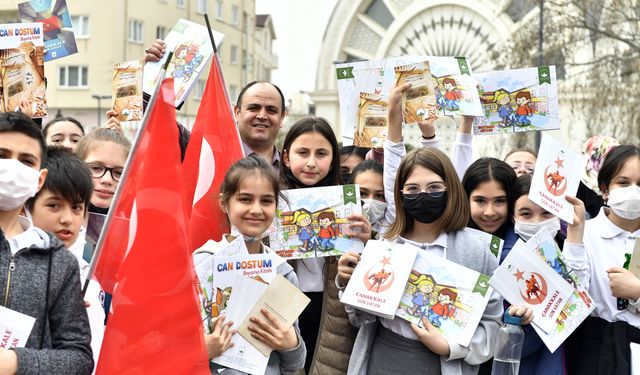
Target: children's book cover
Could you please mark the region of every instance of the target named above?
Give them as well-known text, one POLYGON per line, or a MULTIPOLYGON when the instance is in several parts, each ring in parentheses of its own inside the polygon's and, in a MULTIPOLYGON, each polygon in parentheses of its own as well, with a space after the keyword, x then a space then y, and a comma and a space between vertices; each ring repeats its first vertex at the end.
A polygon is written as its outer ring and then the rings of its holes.
POLYGON ((67 5, 65 0, 32 0, 18 4, 18 9, 21 22, 27 23, 38 22, 42 22, 43 26, 44 40, 44 61, 47 62, 74 54, 78 52, 72 24, 67 5))
POLYGON ((358 110, 357 129, 354 135, 354 145, 361 147, 372 148, 382 148, 387 137, 388 129, 387 118, 388 120, 388 103, 378 95, 367 93, 360 93, 360 104, 358 110))
POLYGON ((574 206, 564 199, 566 195, 576 196, 584 166, 584 160, 578 153, 570 149, 545 132, 542 137, 528 198, 541 207, 568 223, 573 224, 574 206))
POLYGON ((3 306, 0 306, 0 349, 24 348, 35 323, 35 318, 7 308, 3 306))
POLYGON ((19 110, 28 114, 33 118, 47 117, 47 109, 44 66, 44 56, 43 27, 42 23, 24 23, 22 24, 6 24, 0 25, 0 61, 2 81, 2 101, 0 111, 5 112, 14 112, 19 110))
POLYGON ((399 317, 421 326, 427 321, 440 330, 448 340, 455 342, 463 346, 468 346, 486 307, 492 290, 489 286, 489 276, 477 272, 438 256, 434 256, 418 253, 396 313, 399 317))
POLYGON ((270 247, 281 257, 287 259, 300 259, 331 256, 339 256, 346 252, 361 252, 364 246, 360 240, 350 238, 349 222, 348 216, 352 214, 361 214, 362 210, 358 185, 344 185, 323 187, 283 190, 283 199, 280 199, 274 222, 275 227, 269 237, 270 247))
POLYGON ((527 305, 532 308, 534 315, 533 323, 537 324, 544 332, 550 332, 555 326, 555 322, 569 299, 574 292, 574 288, 559 275, 537 254, 531 251, 523 241, 518 240, 502 263, 495 271, 490 281, 490 285, 500 293, 509 303, 519 305, 527 305))
POLYGON ((529 250, 539 255, 541 259, 545 262, 559 275, 574 288, 574 291, 556 319, 555 324, 550 331, 546 332, 535 324, 531 325, 551 352, 555 351, 569 336, 590 314, 595 308, 593 301, 588 293, 579 287, 580 282, 576 274, 571 268, 567 266, 561 251, 550 233, 545 229, 543 229, 525 243, 529 250))
POLYGON ((402 108, 404 123, 408 125, 416 125, 418 121, 425 120, 431 117, 438 117, 438 113, 435 94, 434 81, 428 61, 418 63, 394 67, 397 87, 408 83, 412 84, 410 88, 406 90, 402 98, 402 108))
POLYGON ((133 60, 114 64, 114 71, 112 83, 112 108, 117 114, 117 119, 122 122, 139 121, 143 118, 142 76, 142 62, 139 60, 133 60))
POLYGON ((360 261, 354 270, 349 282, 340 300, 343 303, 388 319, 393 319, 397 310, 418 251, 416 247, 404 244, 398 244, 387 241, 369 240, 362 253, 360 261))
POLYGON ((455 115, 461 115, 478 116, 482 115, 482 109, 477 88, 477 81, 472 75, 472 70, 465 57, 453 57, 429 56, 428 59, 435 89, 435 94, 437 107, 441 114, 446 116, 455 115))
POLYGON ((474 134, 493 134, 560 129, 560 123, 556 76, 555 66, 542 66, 540 67, 501 71, 496 71, 474 74, 480 85, 483 114, 474 124, 474 134))
MULTIPOLYGON (((197 81, 198 76, 213 54, 213 49, 207 28, 199 24, 184 19, 180 19, 165 38, 166 50, 175 52, 167 70, 166 77, 174 77, 174 88, 176 96, 175 106, 180 107, 197 81)), ((145 93, 152 95, 154 90, 159 73, 169 54, 165 53, 161 60, 153 63, 149 62, 144 65, 144 82, 143 89, 145 93)), ((213 36, 218 49, 224 35, 212 29, 213 36)))

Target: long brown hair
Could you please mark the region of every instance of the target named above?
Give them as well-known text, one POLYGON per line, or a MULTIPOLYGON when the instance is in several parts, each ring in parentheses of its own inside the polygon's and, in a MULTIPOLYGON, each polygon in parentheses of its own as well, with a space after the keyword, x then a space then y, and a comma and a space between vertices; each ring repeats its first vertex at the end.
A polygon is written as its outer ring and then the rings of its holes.
POLYGON ((410 151, 402 161, 398 169, 394 186, 394 200, 396 208, 396 218, 385 235, 385 239, 392 240, 412 230, 415 220, 405 212, 402 206, 403 197, 402 192, 403 186, 415 167, 419 166, 434 172, 442 178, 447 189, 447 204, 442 216, 434 222, 435 228, 439 233, 443 232, 448 233, 465 228, 470 214, 469 202, 454 167, 449 159, 442 151, 431 148, 421 148, 410 151))

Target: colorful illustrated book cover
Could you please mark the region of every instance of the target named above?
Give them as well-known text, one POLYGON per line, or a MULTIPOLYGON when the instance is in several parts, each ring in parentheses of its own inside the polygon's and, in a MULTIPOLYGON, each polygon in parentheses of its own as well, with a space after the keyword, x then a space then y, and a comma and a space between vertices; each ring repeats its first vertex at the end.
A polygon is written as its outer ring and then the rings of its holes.
POLYGON ((564 199, 566 195, 576 196, 584 166, 584 160, 578 153, 570 149, 545 132, 542 137, 528 198, 541 207, 568 223, 573 223, 574 206, 564 199))
POLYGON ((436 101, 434 82, 428 60, 420 63, 399 66, 395 67, 396 86, 401 86, 407 83, 411 83, 411 87, 405 92, 402 98, 402 108, 404 123, 408 125, 415 125, 418 121, 425 120, 431 117, 436 117, 439 115, 436 101))
POLYGON ((483 112, 474 125, 474 134, 493 134, 560 129, 560 123, 556 76, 555 66, 542 66, 540 67, 501 71, 496 71, 474 74, 480 85, 483 112))
MULTIPOLYGON (((180 107, 197 81, 198 76, 213 54, 213 50, 207 28, 199 24, 184 19, 180 19, 165 38, 166 51, 174 51, 173 57, 167 71, 167 77, 173 77, 176 97, 175 106, 180 107)), ((152 95, 154 90, 161 67, 165 64, 168 53, 159 61, 154 63, 150 62, 144 65, 144 82, 143 89, 145 93, 152 95)), ((214 39, 216 43, 216 47, 219 48, 224 35, 212 29, 214 39)))
POLYGON ((360 261, 354 270, 350 280, 340 300, 343 303, 388 319, 393 319, 397 309, 418 252, 416 247, 409 245, 392 243, 388 241, 369 240, 362 253, 360 261))
POLYGON ((424 326, 424 322, 428 321, 442 332, 448 340, 455 342, 463 346, 468 345, 484 312, 492 290, 489 286, 489 276, 480 273, 450 261, 442 257, 418 253, 396 313, 397 316, 420 326, 424 326))
MULTIPOLYGON (((236 333, 231 338, 232 346, 219 356, 212 359, 212 362, 237 370, 243 373, 260 375, 265 373, 269 360, 269 356, 265 355, 241 335, 236 333)), ((231 329, 238 330, 241 322, 248 318, 251 310, 258 302, 269 286, 264 283, 251 278, 243 277, 237 274, 233 289, 232 297, 229 302, 228 307, 225 313, 226 321, 233 321, 231 329)))
POLYGON ((33 0, 26 2, 18 3, 18 9, 21 22, 27 23, 38 22, 42 22, 43 26, 44 40, 44 61, 47 62, 74 54, 78 52, 70 15, 67 7, 66 0, 33 0))
POLYGON ((0 62, 2 81, 2 103, 0 103, 0 112, 14 112, 19 110, 29 115, 33 118, 47 117, 46 89, 45 85, 43 28, 42 23, 25 23, 23 24, 6 24, 0 25, 0 62))
POLYGON ((353 239, 349 237, 349 223, 348 216, 352 214, 361 214, 362 210, 358 185, 333 186, 287 190, 282 191, 284 199, 280 199, 274 223, 275 228, 269 237, 270 247, 281 257, 287 259, 300 259, 331 256, 339 256, 346 252, 361 252, 364 246, 360 239, 353 239))
POLYGON ((555 326, 547 333, 535 324, 531 325, 551 352, 555 351, 569 336, 591 313, 595 309, 595 305, 589 294, 584 290, 579 287, 580 282, 574 271, 568 267, 563 256, 561 251, 553 238, 547 230, 543 229, 530 239, 526 244, 530 251, 538 254, 542 260, 546 262, 552 269, 574 288, 574 292, 562 309, 555 322, 555 326))
POLYGON ((431 73, 434 81, 436 102, 439 111, 445 116, 456 115, 482 116, 482 109, 477 88, 477 81, 472 75, 472 70, 465 57, 451 57, 431 56, 427 58, 431 69, 431 73))
POLYGON ((557 319, 575 289, 558 274, 522 241, 518 240, 502 263, 495 271, 489 282, 492 287, 497 291, 511 304, 520 305, 526 304, 531 307, 534 313, 533 323, 537 324, 544 332, 551 332, 557 319))
POLYGON ((367 93, 360 93, 360 104, 358 110, 357 129, 354 135, 354 145, 361 147, 372 148, 382 148, 387 137, 388 129, 387 121, 388 119, 388 103, 378 95, 367 93))
POLYGON ((32 317, 7 308, 3 306, 0 306, 0 349, 21 348, 25 346, 32 330, 36 319, 32 317))
POLYGON ((133 60, 114 64, 114 71, 112 83, 112 108, 117 114, 117 119, 122 122, 135 121, 140 121, 143 117, 142 77, 142 62, 139 60, 133 60))

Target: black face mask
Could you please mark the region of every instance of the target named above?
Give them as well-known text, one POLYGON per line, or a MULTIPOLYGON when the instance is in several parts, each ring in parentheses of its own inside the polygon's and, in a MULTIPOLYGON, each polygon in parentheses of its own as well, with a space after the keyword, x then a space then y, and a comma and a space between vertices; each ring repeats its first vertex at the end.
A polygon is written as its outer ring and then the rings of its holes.
POLYGON ((351 177, 351 173, 349 172, 342 172, 341 174, 342 184, 348 184, 351 177))
POLYGON ((96 213, 106 215, 108 214, 109 208, 101 208, 96 206, 91 203, 90 202, 88 211, 94 213, 96 213))
POLYGON ((432 223, 442 216, 447 204, 447 194, 446 190, 440 197, 433 197, 422 191, 415 199, 408 199, 402 195, 402 205, 404 210, 408 217, 412 218, 422 223, 427 224, 432 223))

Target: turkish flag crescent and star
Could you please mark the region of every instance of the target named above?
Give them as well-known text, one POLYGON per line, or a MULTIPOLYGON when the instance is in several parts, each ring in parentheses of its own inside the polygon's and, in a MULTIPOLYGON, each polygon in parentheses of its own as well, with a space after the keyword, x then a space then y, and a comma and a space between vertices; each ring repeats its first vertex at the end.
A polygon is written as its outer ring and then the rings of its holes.
POLYGON ((194 251, 210 239, 219 241, 224 233, 229 233, 226 213, 220 209, 218 201, 219 190, 227 171, 232 164, 244 157, 242 146, 228 99, 217 55, 215 55, 211 65, 210 71, 183 163, 183 174, 186 187, 184 199, 186 204, 191 208, 189 226, 190 251, 194 251))
POLYGON ((193 285, 194 273, 192 259, 188 250, 186 209, 184 205, 178 134, 175 119, 173 79, 167 79, 163 83, 155 101, 149 109, 147 124, 140 135, 139 146, 135 152, 119 199, 114 206, 113 225, 109 228, 102 252, 110 258, 120 259, 120 266, 116 269, 111 308, 96 372, 99 375, 159 374, 169 372, 177 374, 210 374, 207 355, 204 345, 204 334, 193 285))

